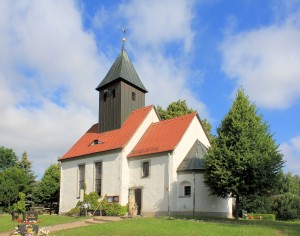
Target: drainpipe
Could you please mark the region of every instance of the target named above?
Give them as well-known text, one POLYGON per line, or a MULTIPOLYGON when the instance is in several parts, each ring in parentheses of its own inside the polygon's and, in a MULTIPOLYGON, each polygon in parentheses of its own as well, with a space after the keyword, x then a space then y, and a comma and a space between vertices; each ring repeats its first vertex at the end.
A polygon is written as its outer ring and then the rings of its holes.
POLYGON ((122 177, 123 173, 122 164, 122 157, 124 153, 123 149, 118 156, 119 162, 119 203, 122 204, 123 204, 122 199, 122 181, 123 177, 122 179, 123 175, 122 177))
POLYGON ((168 216, 170 217, 171 214, 169 213, 171 212, 170 207, 170 184, 171 180, 170 179, 172 174, 171 167, 171 157, 172 157, 170 153, 168 153, 168 158, 169 156, 168 161, 168 216))
POLYGON ((195 216, 195 172, 193 169, 193 183, 194 181, 193 185, 194 183, 193 194, 193 216, 195 216))

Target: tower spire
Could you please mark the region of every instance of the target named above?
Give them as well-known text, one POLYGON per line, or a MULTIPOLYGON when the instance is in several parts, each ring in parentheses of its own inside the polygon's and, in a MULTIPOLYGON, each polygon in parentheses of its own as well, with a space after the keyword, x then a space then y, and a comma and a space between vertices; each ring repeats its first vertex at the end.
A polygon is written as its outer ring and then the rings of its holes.
POLYGON ((126 30, 124 26, 122 26, 123 37, 122 38, 122 50, 124 50, 124 45, 126 40, 125 36, 126 32, 126 30))

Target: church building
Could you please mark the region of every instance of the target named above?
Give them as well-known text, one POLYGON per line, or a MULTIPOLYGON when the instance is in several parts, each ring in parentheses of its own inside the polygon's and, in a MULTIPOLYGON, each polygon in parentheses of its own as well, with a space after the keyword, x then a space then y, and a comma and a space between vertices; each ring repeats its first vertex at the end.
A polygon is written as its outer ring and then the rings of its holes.
POLYGON ((82 199, 84 188, 87 194, 94 191, 101 196, 106 196, 108 202, 117 203, 124 205, 134 206, 136 214, 144 216, 173 215, 202 215, 231 217, 232 209, 231 199, 223 199, 210 195, 209 189, 204 185, 203 179, 204 167, 203 158, 210 144, 198 114, 194 113, 167 120, 161 120, 154 105, 145 106, 145 96, 147 91, 131 62, 123 46, 121 52, 104 78, 96 89, 99 93, 99 112, 98 123, 93 125, 60 159, 61 165, 61 178, 59 212, 63 214, 75 207, 78 201, 82 199))

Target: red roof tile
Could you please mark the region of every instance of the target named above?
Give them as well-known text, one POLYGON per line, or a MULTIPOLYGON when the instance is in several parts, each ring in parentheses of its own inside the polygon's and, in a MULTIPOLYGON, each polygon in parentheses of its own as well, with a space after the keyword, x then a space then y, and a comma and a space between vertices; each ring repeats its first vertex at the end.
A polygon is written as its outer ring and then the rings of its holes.
POLYGON ((196 113, 192 113, 187 115, 167 120, 154 123, 150 126, 137 144, 133 150, 128 156, 129 158, 132 157, 140 156, 174 150, 177 145, 181 139, 183 135, 189 126, 192 120, 196 115, 196 113))
POLYGON ((133 111, 124 123, 120 129, 110 131, 101 133, 98 133, 98 124, 94 124, 71 148, 60 160, 63 160, 85 155, 111 150, 122 148, 126 145, 133 135, 137 129, 144 120, 154 106, 150 106, 133 111), (98 140, 99 144, 92 145, 94 140, 98 140))

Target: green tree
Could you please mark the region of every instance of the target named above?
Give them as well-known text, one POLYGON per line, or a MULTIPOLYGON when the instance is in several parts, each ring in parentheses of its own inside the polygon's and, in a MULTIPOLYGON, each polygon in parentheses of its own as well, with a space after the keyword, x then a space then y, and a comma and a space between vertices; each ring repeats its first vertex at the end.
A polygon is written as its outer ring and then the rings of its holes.
MULTIPOLYGON (((161 106, 157 106, 157 110, 162 120, 165 120, 188 114, 190 114, 196 112, 196 111, 191 108, 188 107, 185 100, 178 100, 177 102, 173 102, 170 104, 168 106, 165 111, 161 106)), ((201 120, 203 127, 210 141, 212 140, 214 136, 211 134, 211 130, 212 126, 211 125, 207 119, 202 119, 204 120, 201 120)))
POLYGON ((28 158, 27 152, 24 152, 22 155, 21 161, 19 163, 18 161, 18 166, 26 172, 24 173, 27 173, 31 183, 34 183, 35 181, 36 176, 35 176, 33 171, 32 168, 32 163, 28 158))
POLYGON ((5 169, 10 168, 17 164, 18 158, 12 149, 4 148, 6 147, 1 146, 0 149, 0 171, 5 169))
POLYGON ((188 107, 185 100, 178 100, 177 102, 173 102, 167 106, 166 110, 162 109, 162 107, 161 106, 157 106, 157 110, 162 120, 166 120, 169 119, 183 115, 188 114, 195 112, 193 109, 188 107))
POLYGON ((19 197, 19 192, 27 193, 29 190, 29 182, 28 175, 21 169, 16 166, 13 167, 8 169, 6 169, 0 172, 0 204, 1 208, 5 211, 11 211, 12 205, 18 201, 19 197))
POLYGON ((18 211, 25 211, 26 203, 26 195, 24 193, 20 192, 19 193, 19 201, 17 203, 13 204, 13 210, 18 211))
POLYGON ((294 175, 290 172, 286 173, 283 173, 281 176, 280 181, 278 187, 278 193, 280 194, 289 193, 293 194, 300 195, 300 178, 298 175, 294 175))
POLYGON ((217 130, 217 136, 213 141, 205 158, 206 171, 204 175, 204 182, 209 187, 212 194, 224 198, 231 196, 235 198, 236 204, 234 215, 237 220, 240 207, 240 199, 245 196, 252 194, 265 195, 270 194, 278 181, 280 171, 284 163, 282 159, 282 154, 278 151, 278 147, 270 133, 268 124, 262 120, 262 116, 257 114, 257 110, 255 104, 252 105, 242 89, 238 90, 236 98, 229 112, 223 119, 220 126, 217 130))
POLYGON ((34 189, 34 201, 37 203, 47 204, 50 205, 54 202, 58 201, 59 192, 60 188, 60 165, 56 164, 51 164, 46 170, 43 177, 42 178, 36 185, 34 189))

